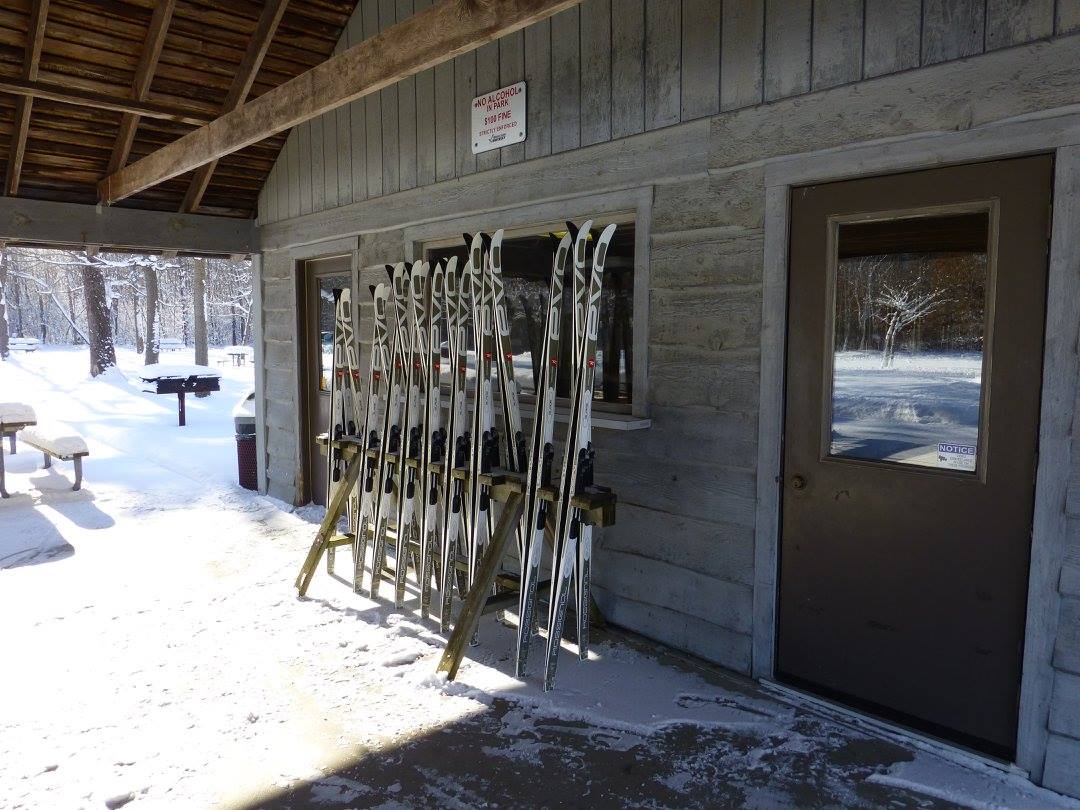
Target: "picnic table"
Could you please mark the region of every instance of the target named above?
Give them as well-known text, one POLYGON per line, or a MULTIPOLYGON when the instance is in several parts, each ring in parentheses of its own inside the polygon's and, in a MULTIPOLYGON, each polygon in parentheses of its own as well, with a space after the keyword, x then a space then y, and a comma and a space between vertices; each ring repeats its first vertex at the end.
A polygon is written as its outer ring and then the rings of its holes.
POLYGON ((230 346, 225 349, 226 354, 230 357, 234 366, 246 366, 248 360, 251 355, 251 348, 247 346, 235 346, 230 346))
POLYGON ((186 417, 185 394, 190 393, 206 393, 220 390, 220 375, 207 366, 186 366, 159 364, 153 364, 144 367, 140 373, 140 378, 152 387, 143 388, 146 392, 160 394, 176 394, 178 399, 178 426, 186 426, 186 417))
POLYGON ((5 436, 9 437, 11 455, 16 454, 16 433, 20 430, 37 424, 36 414, 31 406, 22 403, 9 402, 0 404, 0 497, 7 498, 9 494, 5 487, 4 454, 2 438, 5 436))
POLYGON ((25 353, 36 351, 40 346, 41 342, 38 338, 30 337, 11 337, 9 340, 9 348, 14 351, 22 351, 25 353))

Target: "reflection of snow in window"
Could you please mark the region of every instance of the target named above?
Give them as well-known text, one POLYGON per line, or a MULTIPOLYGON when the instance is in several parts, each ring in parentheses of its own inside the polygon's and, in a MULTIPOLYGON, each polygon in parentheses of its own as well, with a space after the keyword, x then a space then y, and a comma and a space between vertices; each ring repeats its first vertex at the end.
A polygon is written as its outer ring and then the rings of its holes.
MULTIPOLYGON (((554 246, 546 232, 541 234, 506 238, 503 244, 503 270, 506 303, 510 322, 515 376, 522 392, 528 394, 535 392, 535 381, 539 376, 539 356, 544 334, 543 324, 548 298, 554 246)), ((606 259, 598 336, 594 396, 599 401, 628 405, 633 399, 633 307, 634 224, 620 224, 606 259), (618 356, 618 364, 604 364, 605 356, 618 356)), ((570 347, 564 331, 560 369, 558 396, 566 396, 569 389, 570 347)), ((429 261, 444 260, 453 254, 459 257, 459 273, 467 259, 467 252, 464 245, 428 250, 429 261)), ((571 274, 564 283, 563 312, 564 324, 570 324, 571 274)), ((469 377, 474 375, 474 358, 471 350, 468 361, 469 377)), ((448 384, 449 369, 443 368, 443 379, 448 384)), ((588 260, 591 267, 591 251, 588 260)))
POLYGON ((836 274, 832 410, 831 455, 971 471, 976 468, 980 413, 987 273, 987 214, 913 218, 894 222, 840 225, 836 274))

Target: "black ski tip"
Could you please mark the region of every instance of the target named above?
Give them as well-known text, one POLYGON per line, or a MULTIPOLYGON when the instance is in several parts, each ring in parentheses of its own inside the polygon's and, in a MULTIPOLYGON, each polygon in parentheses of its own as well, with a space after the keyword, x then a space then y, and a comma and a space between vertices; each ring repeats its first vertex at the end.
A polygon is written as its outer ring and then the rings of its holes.
POLYGON ((565 223, 567 230, 571 237, 572 242, 576 242, 579 230, 579 228, 572 222, 568 220, 565 223))
POLYGON ((463 233, 462 235, 464 243, 467 248, 471 248, 472 239, 472 235, 467 233, 463 233))
POLYGON ((394 265, 386 264, 385 267, 391 280, 392 280, 394 275, 395 269, 394 265))
POLYGON ((491 236, 486 233, 481 232, 481 239, 485 250, 490 250, 492 240, 491 236))
POLYGON ((561 243, 561 239, 556 233, 549 232, 548 235, 553 250, 557 250, 561 243))
POLYGON ((375 297, 376 289, 376 285, 369 285, 369 291, 373 299, 375 297))
POLYGON ((333 298, 336 304, 340 300, 342 289, 338 288, 333 288, 332 291, 333 298))

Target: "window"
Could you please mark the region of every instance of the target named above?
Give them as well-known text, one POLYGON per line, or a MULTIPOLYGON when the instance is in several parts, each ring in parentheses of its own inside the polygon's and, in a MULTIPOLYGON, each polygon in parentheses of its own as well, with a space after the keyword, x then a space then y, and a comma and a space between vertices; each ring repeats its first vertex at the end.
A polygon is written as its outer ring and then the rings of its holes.
POLYGON ((982 211, 838 223, 836 237, 831 425, 828 455, 974 472, 977 464, 981 418, 986 337, 990 211, 982 211))
MULTIPOLYGON (((533 395, 540 370, 538 363, 544 332, 543 325, 549 291, 554 245, 548 233, 565 234, 565 226, 554 225, 550 230, 537 228, 529 231, 508 233, 503 242, 503 271, 516 379, 523 394, 533 395)), ((628 412, 633 399, 633 343, 634 223, 619 224, 605 262, 598 335, 594 401, 607 409, 628 412)), ((456 254, 460 273, 467 259, 467 249, 462 240, 456 244, 428 248, 428 261, 443 261, 456 254)), ((564 339, 561 347, 563 355, 557 391, 559 397, 568 397, 570 384, 569 343, 564 339)), ((564 280, 563 324, 571 323, 572 266, 564 280)), ((594 225, 597 235, 601 226, 594 225)))
POLYGON ((336 316, 334 294, 335 290, 350 289, 351 279, 349 275, 316 276, 318 303, 319 339, 320 343, 319 358, 320 362, 319 375, 319 390, 329 393, 334 361, 333 354, 333 344, 336 316))

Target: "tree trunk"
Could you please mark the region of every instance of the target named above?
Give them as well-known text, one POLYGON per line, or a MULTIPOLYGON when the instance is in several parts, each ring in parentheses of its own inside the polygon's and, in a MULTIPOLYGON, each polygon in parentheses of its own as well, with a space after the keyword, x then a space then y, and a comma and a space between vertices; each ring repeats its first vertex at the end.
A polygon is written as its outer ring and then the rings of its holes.
MULTIPOLYGON (((206 297, 205 293, 206 271, 206 258, 194 258, 193 298, 194 310, 193 316, 194 324, 195 365, 208 366, 208 342, 206 318, 206 297)), ((202 392, 195 396, 199 397, 209 396, 209 392, 202 392)))
POLYGON ((9 355, 9 331, 7 317, 7 311, 5 293, 7 286, 7 281, 8 275, 6 265, 6 249, 0 246, 0 360, 6 360, 9 355))
POLYGON ((100 269, 91 265, 81 267, 86 307, 90 348, 90 371, 93 376, 99 375, 108 368, 116 365, 115 350, 105 283, 100 269))
POLYGON ((81 337, 74 325, 76 322, 76 317, 74 287, 72 272, 69 267, 67 272, 69 308, 69 326, 72 333, 72 343, 77 346, 81 341, 81 337))
POLYGON ((136 352, 140 354, 144 352, 144 342, 142 333, 139 327, 138 312, 138 293, 133 281, 134 292, 132 296, 133 314, 133 330, 135 337, 135 342, 136 352))
POLYGON ((144 364, 149 365, 157 363, 159 359, 158 325, 157 320, 158 298, 158 279, 156 271, 151 267, 145 265, 144 270, 146 293, 146 314, 145 318, 146 332, 144 360, 144 364))

